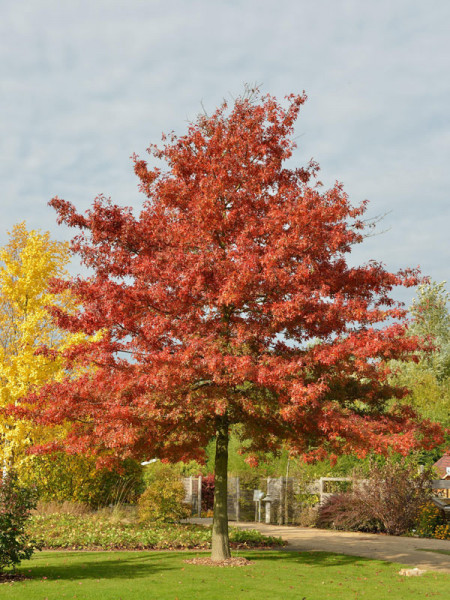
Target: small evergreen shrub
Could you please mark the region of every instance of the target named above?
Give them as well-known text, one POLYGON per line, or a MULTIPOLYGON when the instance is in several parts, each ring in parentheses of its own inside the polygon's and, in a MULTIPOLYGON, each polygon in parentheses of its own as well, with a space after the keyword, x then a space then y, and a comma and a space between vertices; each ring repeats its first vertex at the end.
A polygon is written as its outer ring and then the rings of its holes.
POLYGON ((32 510, 36 507, 37 499, 36 491, 18 486, 16 474, 8 473, 0 481, 0 572, 9 567, 15 568, 22 560, 30 558, 38 545, 25 531, 25 526, 32 510))

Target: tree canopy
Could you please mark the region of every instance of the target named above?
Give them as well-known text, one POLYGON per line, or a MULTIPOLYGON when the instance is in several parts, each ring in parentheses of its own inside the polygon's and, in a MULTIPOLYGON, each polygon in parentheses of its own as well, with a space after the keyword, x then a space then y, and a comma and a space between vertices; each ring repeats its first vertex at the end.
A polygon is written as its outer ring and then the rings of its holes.
POLYGON ((305 95, 290 95, 282 105, 273 96, 240 97, 229 107, 225 102, 210 116, 202 113, 183 136, 163 136, 163 145, 148 148, 153 160, 163 161, 162 169, 134 156, 135 170, 146 198, 138 215, 100 195, 86 214, 79 214, 71 203, 55 197, 50 203, 58 213, 58 222, 80 229, 71 246, 93 274, 53 283, 54 293, 73 292, 84 308, 73 315, 54 307, 53 314, 61 328, 90 335, 102 331, 100 340, 64 352, 68 363, 95 364, 96 370, 45 387, 33 398, 40 422, 57 424, 67 419, 73 423, 64 445, 81 451, 96 450, 124 456, 157 456, 168 460, 198 458, 209 440, 216 435, 216 495, 215 530, 225 541, 213 556, 226 556, 226 463, 229 426, 238 422, 252 450, 275 449, 287 443, 295 454, 315 459, 328 453, 382 451, 391 446, 404 454, 414 447, 434 445, 440 438, 439 427, 420 421, 406 405, 390 406, 389 398, 403 396, 406 390, 388 381, 390 359, 408 360, 417 353, 418 338, 405 335, 405 309, 391 298, 392 287, 417 285, 420 277, 414 269, 391 274, 377 261, 351 268, 346 259, 353 246, 364 241, 366 202, 353 206, 339 183, 324 191, 316 178, 318 167, 314 161, 299 169, 286 166, 294 151, 293 128, 305 95))
POLYGON ((448 306, 450 295, 446 290, 445 282, 440 283, 432 282, 419 285, 417 295, 410 309, 412 319, 408 334, 419 336, 425 340, 429 346, 427 351, 419 353, 417 362, 403 363, 394 362, 394 380, 397 385, 403 385, 409 389, 409 394, 404 400, 424 417, 440 422, 448 428, 450 424, 450 312, 448 306))
MULTIPOLYGON (((50 279, 67 275, 65 268, 70 259, 69 244, 51 240, 49 233, 35 230, 28 231, 24 222, 14 225, 7 244, 0 249, 0 408, 14 405, 32 389, 38 387, 51 380, 61 379, 65 374, 65 364, 59 351, 85 338, 82 333, 73 334, 57 328, 47 310, 47 305, 56 304, 66 311, 75 306, 68 291, 54 294, 48 289, 50 279), (36 352, 44 346, 47 350, 42 353, 36 352)), ((45 439, 45 430, 33 424, 28 420, 2 414, 0 422, 0 459, 3 465, 10 465, 20 469, 21 464, 27 461, 26 451, 32 444, 45 439)))

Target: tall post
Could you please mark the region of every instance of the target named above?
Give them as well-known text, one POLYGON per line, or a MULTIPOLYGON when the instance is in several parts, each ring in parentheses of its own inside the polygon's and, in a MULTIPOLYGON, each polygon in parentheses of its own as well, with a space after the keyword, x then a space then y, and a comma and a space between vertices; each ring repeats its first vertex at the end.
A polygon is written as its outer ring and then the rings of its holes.
POLYGON ((285 516, 284 521, 286 526, 289 522, 289 492, 288 488, 289 484, 288 477, 289 479, 289 463, 290 459, 289 454, 287 460, 286 474, 286 478, 285 497, 285 516))
POLYGON ((279 479, 279 500, 278 519, 278 523, 279 525, 283 525, 283 479, 282 475, 279 479))
POLYGON ((189 478, 188 495, 189 501, 191 505, 191 513, 192 515, 194 514, 194 510, 193 491, 193 479, 191 475, 189 478))
POLYGON ((236 476, 236 521, 239 522, 240 520, 240 483, 239 476, 236 476))
POLYGON ((227 415, 217 416, 216 448, 215 459, 215 474, 214 481, 215 485, 214 498, 214 508, 212 534, 212 548, 211 557, 213 561, 221 561, 231 557, 230 550, 228 532, 227 488, 228 452, 229 433, 227 415))
POLYGON ((198 500, 198 515, 199 519, 201 517, 202 497, 202 477, 203 476, 199 475, 198 480, 198 496, 197 494, 198 500))

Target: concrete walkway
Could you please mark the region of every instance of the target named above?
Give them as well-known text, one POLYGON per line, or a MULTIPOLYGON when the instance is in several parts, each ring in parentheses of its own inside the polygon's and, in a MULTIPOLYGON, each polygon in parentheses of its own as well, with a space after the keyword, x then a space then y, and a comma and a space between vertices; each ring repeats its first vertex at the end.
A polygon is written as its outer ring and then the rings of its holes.
MULTIPOLYGON (((288 542, 287 550, 298 551, 324 551, 400 563, 421 569, 441 571, 450 573, 450 541, 418 538, 390 536, 381 534, 372 534, 353 532, 348 532, 289 526, 278 526, 252 522, 240 523, 230 522, 230 526, 242 529, 256 529, 266 535, 280 537, 288 542), (446 550, 449 554, 434 553, 427 550, 446 550)), ((190 522, 205 524, 211 523, 212 519, 190 519, 190 522)))

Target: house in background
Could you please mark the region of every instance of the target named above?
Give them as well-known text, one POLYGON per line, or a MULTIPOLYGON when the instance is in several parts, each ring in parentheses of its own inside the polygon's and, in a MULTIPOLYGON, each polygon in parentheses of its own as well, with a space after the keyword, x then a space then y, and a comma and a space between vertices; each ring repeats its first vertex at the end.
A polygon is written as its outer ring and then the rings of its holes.
MULTIPOLYGON (((440 480, 450 480, 450 454, 446 454, 440 458, 436 463, 434 463, 433 467, 437 473, 440 480)), ((446 492, 447 492, 446 497, 450 497, 449 494, 449 490, 447 487, 446 492)))
POLYGON ((433 501, 444 513, 446 520, 450 523, 450 454, 446 454, 438 460, 433 466, 439 479, 432 482, 433 493, 435 494, 433 497, 433 501))

